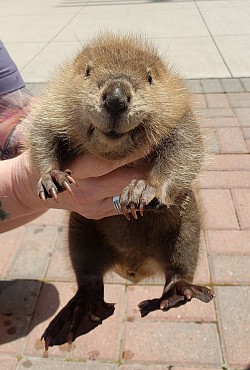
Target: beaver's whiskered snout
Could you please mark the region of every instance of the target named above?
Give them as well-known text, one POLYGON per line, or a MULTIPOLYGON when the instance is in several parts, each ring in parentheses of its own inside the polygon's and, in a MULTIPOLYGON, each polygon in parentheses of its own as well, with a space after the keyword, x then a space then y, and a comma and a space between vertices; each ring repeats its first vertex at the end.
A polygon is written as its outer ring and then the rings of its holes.
POLYGON ((113 116, 117 116, 127 111, 129 107, 131 100, 132 93, 131 89, 131 85, 128 81, 120 79, 116 79, 111 81, 110 81, 104 89, 102 93, 102 101, 103 105, 107 112, 113 116))

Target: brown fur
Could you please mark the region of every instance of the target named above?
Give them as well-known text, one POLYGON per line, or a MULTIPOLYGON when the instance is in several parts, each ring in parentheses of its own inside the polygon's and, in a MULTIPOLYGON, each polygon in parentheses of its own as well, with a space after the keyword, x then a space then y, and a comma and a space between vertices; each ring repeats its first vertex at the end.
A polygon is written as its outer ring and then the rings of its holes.
MULTIPOLYGON (((32 158, 40 172, 41 176, 53 169, 65 170, 76 156, 87 152, 108 160, 122 158, 142 146, 149 149, 149 155, 132 164, 148 171, 147 183, 155 190, 154 197, 165 206, 155 210, 150 202, 151 208, 141 217, 127 221, 123 215, 96 221, 86 219, 74 213, 70 215, 69 232, 69 246, 72 263, 76 274, 79 290, 86 289, 86 282, 91 276, 102 284, 103 275, 112 268, 129 279, 137 282, 157 272, 163 272, 166 277, 165 293, 178 279, 192 280, 197 263, 199 248, 200 222, 199 211, 191 187, 192 182, 197 176, 204 158, 204 147, 198 122, 192 110, 188 95, 182 82, 176 74, 170 70, 152 45, 144 40, 135 37, 105 34, 91 41, 77 56, 73 61, 63 66, 49 85, 30 131, 29 146, 32 158), (104 98, 109 91, 114 91, 115 85, 119 87, 129 102, 126 112, 114 118, 104 106, 104 98)), ((138 189, 131 188, 135 194, 138 189)))

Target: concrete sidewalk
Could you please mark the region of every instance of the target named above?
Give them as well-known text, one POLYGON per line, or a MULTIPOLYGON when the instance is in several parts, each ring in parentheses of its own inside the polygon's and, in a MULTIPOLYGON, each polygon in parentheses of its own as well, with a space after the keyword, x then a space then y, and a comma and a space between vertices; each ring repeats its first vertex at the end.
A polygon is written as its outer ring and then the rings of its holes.
POLYGON ((100 31, 107 30, 115 31, 138 32, 145 34, 159 47, 159 51, 168 57, 169 63, 175 65, 184 78, 217 78, 250 77, 250 0, 184 0, 81 0, 0 0, 0 35, 20 69, 26 82, 42 82, 46 81, 51 70, 57 66, 59 62, 72 54, 84 42, 100 31))
POLYGON ((245 369, 250 366, 250 277, 249 273, 250 251, 250 20, 250 0, 155 1, 139 0, 95 0, 91 1, 75 0, 0 0, 0 35, 20 69, 28 87, 36 93, 41 89, 51 70, 63 59, 99 30, 103 29, 140 31, 149 35, 186 79, 201 112, 206 118, 201 122, 205 129, 209 127, 215 139, 215 158, 204 170, 201 177, 201 191, 205 212, 205 230, 202 240, 202 252, 195 282, 214 286, 216 297, 209 305, 195 300, 185 306, 165 313, 156 312, 141 320, 136 304, 145 299, 155 297, 161 293, 162 285, 160 281, 148 284, 132 285, 115 275, 106 276, 106 301, 117 302, 115 314, 92 332, 77 339, 71 347, 65 345, 49 349, 48 358, 43 350, 44 346, 40 339, 42 333, 55 314, 72 296, 76 288, 75 279, 70 267, 65 240, 66 234, 64 211, 51 211, 23 227, 0 235, 0 370, 23 370, 29 368, 33 370, 181 370, 202 368, 211 370, 226 369, 245 369))

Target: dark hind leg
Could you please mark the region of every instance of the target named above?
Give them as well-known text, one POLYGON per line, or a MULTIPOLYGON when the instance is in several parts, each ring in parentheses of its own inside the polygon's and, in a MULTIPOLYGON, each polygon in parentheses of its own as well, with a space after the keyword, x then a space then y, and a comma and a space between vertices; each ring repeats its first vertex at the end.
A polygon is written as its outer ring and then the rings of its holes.
POLYGON ((196 298, 207 303, 213 299, 214 295, 213 291, 205 287, 192 284, 194 274, 198 260, 200 237, 200 220, 199 211, 193 193, 190 192, 181 206, 180 219, 180 225, 173 239, 172 246, 170 249, 169 260, 170 262, 169 267, 165 274, 166 278, 166 281, 162 296, 159 298, 144 301, 139 304, 139 307, 142 317, 146 316, 149 312, 160 309, 161 310, 166 311, 174 307, 178 307, 187 303, 193 298, 196 298))
POLYGON ((180 280, 173 284, 172 289, 163 292, 161 298, 157 298, 150 300, 146 300, 142 302, 138 305, 142 317, 146 316, 151 312, 157 310, 167 311, 171 308, 178 307, 185 304, 193 299, 191 298, 196 298, 206 303, 210 302, 213 299, 214 295, 213 291, 203 286, 198 286, 190 283, 184 280, 180 280))
POLYGON ((78 287, 77 293, 57 315, 51 322, 45 331, 42 337, 45 341, 45 349, 47 350, 49 346, 59 345, 67 342, 71 343, 79 336, 87 333, 102 323, 103 321, 114 313, 114 304, 104 302, 104 296, 103 275, 108 269, 113 260, 112 255, 112 251, 107 249, 104 244, 101 237, 96 229, 93 221, 84 218, 72 212, 70 219, 69 230, 69 247, 72 264, 76 275, 78 287))

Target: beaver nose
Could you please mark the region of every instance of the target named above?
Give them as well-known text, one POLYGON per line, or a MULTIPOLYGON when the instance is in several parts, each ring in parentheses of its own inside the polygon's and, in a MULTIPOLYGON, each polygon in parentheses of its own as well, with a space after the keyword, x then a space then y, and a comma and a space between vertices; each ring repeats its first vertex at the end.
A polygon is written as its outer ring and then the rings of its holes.
POLYGON ((114 87, 108 91, 104 92, 102 98, 103 98, 104 106, 107 111, 112 114, 119 114, 125 112, 128 108, 130 101, 130 95, 128 95, 128 93, 124 91, 121 86, 116 86, 114 87))

